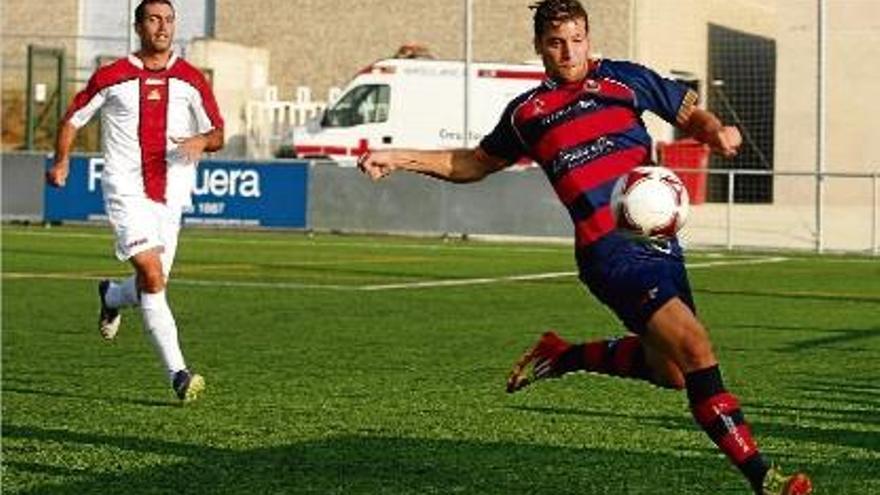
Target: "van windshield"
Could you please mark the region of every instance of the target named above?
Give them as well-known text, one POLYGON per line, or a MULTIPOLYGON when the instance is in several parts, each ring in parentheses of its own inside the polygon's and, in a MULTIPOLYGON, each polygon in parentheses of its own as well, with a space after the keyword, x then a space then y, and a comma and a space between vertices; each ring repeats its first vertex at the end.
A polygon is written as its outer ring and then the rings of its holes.
POLYGON ((390 86, 381 84, 357 85, 340 98, 334 106, 325 112, 321 123, 322 127, 349 127, 363 124, 384 122, 388 120, 388 114, 390 95, 390 86))

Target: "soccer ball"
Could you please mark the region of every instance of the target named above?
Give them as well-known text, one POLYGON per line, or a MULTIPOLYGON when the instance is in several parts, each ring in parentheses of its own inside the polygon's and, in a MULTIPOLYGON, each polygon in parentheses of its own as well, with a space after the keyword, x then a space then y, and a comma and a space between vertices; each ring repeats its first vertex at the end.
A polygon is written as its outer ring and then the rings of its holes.
POLYGON ((681 179, 673 172, 667 168, 659 166, 640 166, 620 177, 613 188, 611 200, 611 209, 617 228, 641 236, 656 238, 666 238, 673 237, 685 223, 689 212, 689 196, 681 179))

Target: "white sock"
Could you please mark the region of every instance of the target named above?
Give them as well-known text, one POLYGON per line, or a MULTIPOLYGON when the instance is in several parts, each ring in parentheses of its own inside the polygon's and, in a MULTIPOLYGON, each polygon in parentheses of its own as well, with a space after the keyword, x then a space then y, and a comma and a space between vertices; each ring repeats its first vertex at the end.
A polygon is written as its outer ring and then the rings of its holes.
POLYGON ((142 292, 141 297, 141 308, 145 329, 157 353, 168 371, 171 380, 175 372, 187 368, 178 341, 178 330, 166 297, 166 293, 164 290, 157 293, 150 293, 142 292))
POLYGON ((136 286, 136 278, 134 275, 120 282, 112 281, 105 295, 105 302, 108 307, 117 309, 136 305, 139 303, 138 292, 136 286))

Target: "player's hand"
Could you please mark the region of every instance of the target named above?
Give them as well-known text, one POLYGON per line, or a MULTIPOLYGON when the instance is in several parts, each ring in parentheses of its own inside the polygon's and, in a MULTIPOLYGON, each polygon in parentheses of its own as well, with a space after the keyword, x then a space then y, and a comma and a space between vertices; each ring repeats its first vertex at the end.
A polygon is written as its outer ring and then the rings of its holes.
POLYGON ((737 155, 738 150, 742 143, 742 137, 738 128, 733 126, 725 126, 718 130, 716 136, 711 140, 710 145, 715 152, 727 158, 731 158, 737 155))
POLYGON ((178 145, 177 151, 186 161, 193 162, 199 161, 207 144, 207 138, 201 135, 197 135, 185 138, 173 137, 172 136, 171 141, 178 145))
POLYGON ((366 152, 359 158, 357 164, 359 169, 371 179, 377 181, 386 177, 392 173, 396 168, 392 162, 390 153, 381 151, 366 152))
POLYGON ((45 174, 47 184, 53 187, 61 188, 65 186, 69 173, 69 161, 66 159, 55 162, 45 174))

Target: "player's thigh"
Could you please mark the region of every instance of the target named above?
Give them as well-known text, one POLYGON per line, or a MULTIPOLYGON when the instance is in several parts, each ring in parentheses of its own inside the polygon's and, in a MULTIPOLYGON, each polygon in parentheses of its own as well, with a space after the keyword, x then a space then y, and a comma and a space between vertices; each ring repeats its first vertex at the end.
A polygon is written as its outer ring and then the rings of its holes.
POLYGON ((140 253, 163 248, 163 243, 161 233, 161 225, 152 205, 153 202, 145 198, 125 196, 113 196, 105 198, 105 209, 115 235, 115 254, 119 260, 125 261, 140 253))
MULTIPOLYGON (((105 207, 116 237, 116 256, 121 260, 130 260, 136 255, 150 251, 158 251, 162 264, 162 272, 166 278, 170 273, 176 253, 181 222, 181 212, 179 208, 170 207, 142 197, 107 197, 105 201, 105 207)), ((137 263, 135 267, 142 265, 146 267, 150 263, 137 263)))
POLYGON ((159 213, 160 219, 160 235, 163 246, 161 257, 163 272, 167 279, 170 275, 175 258, 178 245, 180 228, 181 228, 182 214, 179 209, 166 207, 163 204, 162 209, 159 213))
POLYGON ((693 311, 691 293, 682 256, 678 253, 658 250, 646 245, 632 243, 619 247, 613 254, 600 260, 590 260, 584 264, 579 261, 581 278, 597 298, 612 309, 628 330, 640 335, 646 334, 649 320, 672 299, 682 300, 693 311))
POLYGON ((646 363, 651 371, 653 381, 658 384, 676 389, 683 389, 685 385, 684 375, 680 367, 665 353, 660 351, 654 347, 649 345, 643 345, 646 363))

